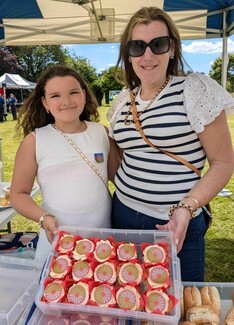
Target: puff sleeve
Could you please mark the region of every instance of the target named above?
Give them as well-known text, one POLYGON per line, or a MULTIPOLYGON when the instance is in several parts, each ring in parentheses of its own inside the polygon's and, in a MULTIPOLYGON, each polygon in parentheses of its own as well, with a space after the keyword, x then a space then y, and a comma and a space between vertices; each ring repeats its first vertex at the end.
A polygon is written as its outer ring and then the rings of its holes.
POLYGON ((125 104, 130 100, 130 94, 129 90, 125 90, 120 93, 117 96, 113 104, 109 110, 107 114, 107 118, 110 123, 109 131, 109 135, 112 139, 113 137, 113 132, 114 126, 118 118, 118 117, 121 113, 122 109, 123 109, 125 104))
POLYGON ((234 98, 222 87, 213 79, 205 75, 197 73, 193 73, 188 76, 185 80, 184 85, 184 97, 185 109, 186 109, 188 118, 193 129, 196 133, 200 133, 204 130, 204 126, 210 124, 224 109, 227 115, 234 111, 234 98))

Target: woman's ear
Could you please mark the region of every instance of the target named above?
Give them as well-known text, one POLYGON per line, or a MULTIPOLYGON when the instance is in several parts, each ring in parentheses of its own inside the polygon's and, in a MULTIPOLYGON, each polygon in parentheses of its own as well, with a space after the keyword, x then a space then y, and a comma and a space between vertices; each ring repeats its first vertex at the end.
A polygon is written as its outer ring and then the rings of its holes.
POLYGON ((173 59, 175 54, 175 45, 174 40, 172 40, 170 50, 170 58, 173 59))

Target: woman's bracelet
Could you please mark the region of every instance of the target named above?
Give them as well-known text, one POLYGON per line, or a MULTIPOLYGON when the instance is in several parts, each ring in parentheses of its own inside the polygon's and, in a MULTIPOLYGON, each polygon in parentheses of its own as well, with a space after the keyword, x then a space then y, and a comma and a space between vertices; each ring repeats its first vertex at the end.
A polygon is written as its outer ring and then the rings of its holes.
POLYGON ((183 203, 179 203, 175 205, 174 205, 171 207, 170 208, 169 215, 168 213, 169 219, 171 218, 173 213, 176 209, 181 208, 187 209, 190 213, 191 214, 191 218, 192 220, 195 216, 196 210, 193 210, 191 206, 189 205, 187 205, 183 203))
POLYGON ((53 218, 56 218, 55 215, 54 215, 51 213, 45 212, 39 219, 38 223, 41 228, 44 229, 43 225, 43 221, 44 221, 46 216, 49 216, 53 218))
POLYGON ((192 201, 196 203, 197 207, 197 210, 200 206, 200 205, 198 201, 194 196, 188 195, 184 197, 184 199, 188 198, 186 199, 191 199, 192 201))

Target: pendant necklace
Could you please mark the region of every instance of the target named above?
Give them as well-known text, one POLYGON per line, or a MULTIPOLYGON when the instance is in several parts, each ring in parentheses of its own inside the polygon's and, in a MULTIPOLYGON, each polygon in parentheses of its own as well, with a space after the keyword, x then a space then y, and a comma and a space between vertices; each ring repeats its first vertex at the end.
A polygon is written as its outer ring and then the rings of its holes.
MULTIPOLYGON (((157 92, 145 107, 143 110, 137 113, 138 117, 139 117, 149 108, 156 98, 162 91, 166 86, 168 83, 170 79, 170 77, 167 77, 166 81, 164 83, 159 89, 157 92)), ((134 122, 131 120, 129 120, 129 116, 132 110, 132 101, 131 104, 124 118, 124 125, 129 125, 134 122)), ((139 88, 139 90, 138 93, 140 90, 139 88)))

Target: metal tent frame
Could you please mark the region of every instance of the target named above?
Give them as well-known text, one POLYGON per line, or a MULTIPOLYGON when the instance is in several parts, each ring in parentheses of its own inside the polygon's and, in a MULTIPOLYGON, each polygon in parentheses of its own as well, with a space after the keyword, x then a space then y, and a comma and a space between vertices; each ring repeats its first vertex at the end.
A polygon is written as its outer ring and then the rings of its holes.
POLYGON ((143 6, 157 6, 163 9, 170 14, 177 25, 182 39, 191 39, 222 38, 223 42, 223 49, 222 56, 223 60, 222 77, 222 85, 226 85, 228 59, 227 48, 227 43, 228 37, 234 33, 234 0, 182 0, 178 1, 170 0, 144 0, 143 5, 141 0, 128 1, 120 0, 19 0, 3 0, 0 5, 0 45, 7 45, 11 46, 20 45, 86 44, 119 42, 120 35, 131 15, 143 6))

